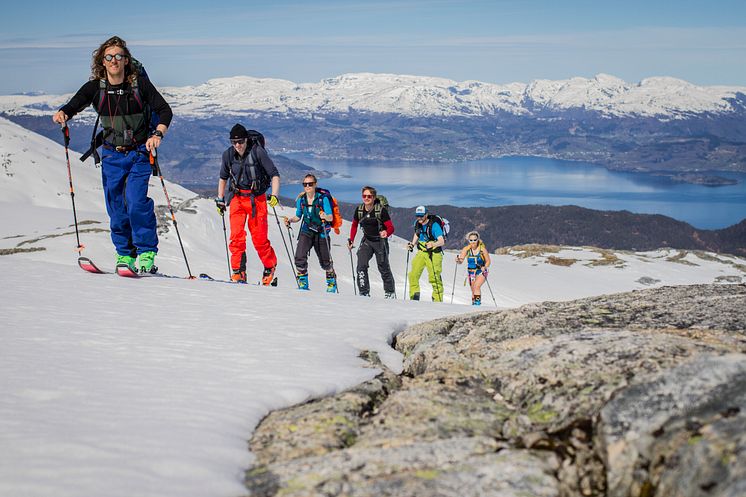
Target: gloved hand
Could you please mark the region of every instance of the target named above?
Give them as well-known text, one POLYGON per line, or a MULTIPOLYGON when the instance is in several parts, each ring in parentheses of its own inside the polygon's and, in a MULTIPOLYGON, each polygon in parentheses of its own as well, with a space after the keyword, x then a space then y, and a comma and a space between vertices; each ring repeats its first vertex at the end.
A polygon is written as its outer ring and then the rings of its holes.
POLYGON ((276 196, 271 194, 267 196, 267 201, 270 207, 274 208, 275 207, 279 204, 279 202, 276 196))
POLYGON ((223 197, 216 197, 214 200, 218 211, 221 216, 225 214, 224 213, 226 209, 226 205, 225 201, 223 197))
POLYGON ((412 252, 414 247, 413 243, 409 242, 407 244, 407 250, 410 252, 412 252))
POLYGON ((456 254, 456 259, 455 259, 457 264, 461 264, 463 263, 463 259, 461 257, 459 253, 457 256, 456 254))
POLYGON ((353 242, 352 240, 348 238, 347 243, 348 249, 350 250, 354 247, 353 242))
POLYGON ((485 279, 487 278, 489 273, 488 268, 484 267, 483 267, 481 271, 481 273, 484 277, 485 279))

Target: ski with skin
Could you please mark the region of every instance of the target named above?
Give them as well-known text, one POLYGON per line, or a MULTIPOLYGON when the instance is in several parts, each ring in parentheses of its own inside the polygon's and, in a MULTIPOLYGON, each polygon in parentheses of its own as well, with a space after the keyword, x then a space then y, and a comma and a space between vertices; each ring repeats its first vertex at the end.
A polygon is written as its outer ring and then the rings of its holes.
MULTIPOLYGON (((78 258, 78 264, 81 269, 94 274, 110 274, 109 272, 101 269, 89 258, 82 256, 78 258)), ((116 265, 115 271, 117 275, 124 277, 136 278, 140 276, 137 272, 133 271, 130 267, 124 264, 116 265)))
POLYGON ((116 272, 119 276, 123 277, 136 278, 140 278, 140 274, 136 271, 133 271, 129 265, 123 264, 118 264, 116 267, 116 272))
MULTIPOLYGON (((143 273, 143 274, 132 272, 130 268, 126 265, 122 265, 117 267, 116 273, 120 276, 125 277, 137 278, 142 277, 158 277, 178 279, 188 279, 190 278, 170 275, 158 272, 154 273, 143 273)), ((95 274, 112 274, 111 272, 100 269, 93 261, 86 257, 78 257, 78 263, 80 268, 88 272, 95 274)), ((201 273, 197 279, 221 283, 236 284, 235 282, 226 280, 216 279, 205 273, 201 273)), ((276 286, 277 279, 275 278, 273 283, 276 283, 272 286, 276 286)), ((259 282, 256 286, 261 286, 259 282)))
MULTIPOLYGON (((250 283, 243 281, 233 281, 218 279, 214 278, 204 272, 199 275, 199 279, 209 281, 233 284, 246 285, 250 283)), ((251 283, 252 286, 270 286, 277 287, 277 277, 275 277, 270 285, 265 285, 260 281, 255 283, 251 283)))
POLYGON ((107 271, 102 270, 95 265, 89 258, 80 256, 78 259, 78 264, 80 268, 88 272, 96 274, 107 274, 107 271))

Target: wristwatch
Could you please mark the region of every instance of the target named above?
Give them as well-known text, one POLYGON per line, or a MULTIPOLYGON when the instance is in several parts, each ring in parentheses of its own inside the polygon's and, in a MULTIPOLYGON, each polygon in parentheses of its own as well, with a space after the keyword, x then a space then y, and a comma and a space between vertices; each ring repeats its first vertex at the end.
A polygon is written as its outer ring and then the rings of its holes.
POLYGON ((162 132, 161 131, 156 129, 157 130, 153 131, 151 136, 156 136, 162 139, 163 139, 164 136, 162 132))

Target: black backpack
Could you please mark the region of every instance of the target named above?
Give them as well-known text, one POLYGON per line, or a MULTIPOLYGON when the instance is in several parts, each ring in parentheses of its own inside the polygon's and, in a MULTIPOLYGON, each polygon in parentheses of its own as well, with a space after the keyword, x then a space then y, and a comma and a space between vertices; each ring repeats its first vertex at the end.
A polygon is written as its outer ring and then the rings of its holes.
MULTIPOLYGON (((383 223, 381 221, 381 213, 384 208, 388 208, 389 204, 386 197, 377 193, 373 206, 374 215, 378 223, 379 231, 382 231, 383 227, 383 223)), ((362 220, 365 211, 365 207, 362 203, 357 206, 354 215, 354 217, 358 222, 362 220)))
MULTIPOLYGON (((252 192, 256 195, 264 194, 271 185, 271 178, 267 173, 265 169, 260 165, 255 151, 257 146, 265 148, 265 138, 262 133, 255 130, 246 130, 249 136, 250 152, 252 164, 247 168, 252 192)), ((231 181, 230 189, 234 189, 238 187, 240 176, 236 179, 233 175, 232 168, 228 167, 231 181)), ((227 150, 232 153, 231 149, 227 150)))
MULTIPOLYGON (((432 213, 427 216, 429 217, 427 225, 425 227, 427 236, 431 240, 435 241, 435 240, 432 234, 432 226, 435 222, 439 225, 443 233, 444 241, 447 240, 448 234, 450 230, 450 224, 448 220, 432 213)), ((419 236, 422 231, 422 225, 415 220, 415 233, 419 236)))
POLYGON ((264 135, 261 132, 251 129, 247 131, 249 140, 252 144, 252 150, 255 145, 259 144, 262 148, 266 148, 264 135))
MULTIPOLYGON (((135 76, 132 80, 129 91, 119 93, 113 90, 109 89, 108 83, 105 78, 99 80, 99 90, 97 95, 94 99, 95 108, 97 113, 97 117, 92 132, 90 148, 80 157, 80 161, 85 161, 89 156, 93 155, 95 165, 99 164, 101 160, 97 150, 104 142, 110 130, 102 130, 96 133, 100 119, 100 114, 109 95, 120 95, 131 94, 137 104, 138 104, 143 115, 144 128, 148 137, 156 128, 159 122, 159 118, 158 114, 151 110, 149 104, 143 100, 138 82, 149 78, 143 65, 137 60, 133 58, 131 60, 136 72, 135 76)), ((141 130, 133 130, 139 133, 141 130)))

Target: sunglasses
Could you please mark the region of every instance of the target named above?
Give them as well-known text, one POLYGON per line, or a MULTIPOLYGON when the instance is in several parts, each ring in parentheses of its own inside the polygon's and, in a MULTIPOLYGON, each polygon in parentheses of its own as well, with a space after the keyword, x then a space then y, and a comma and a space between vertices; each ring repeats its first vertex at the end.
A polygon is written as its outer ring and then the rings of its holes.
POLYGON ((308 187, 313 186, 317 183, 314 182, 304 182, 301 184, 305 187, 308 187))
POLYGON ((369 194, 364 194, 363 193, 362 198, 373 198, 373 195, 369 194))
POLYGON ((470 244, 471 243, 475 243, 479 241, 478 239, 469 239, 470 244))
POLYGON ((246 143, 247 139, 246 138, 242 138, 240 139, 232 139, 230 140, 231 144, 236 145, 242 145, 246 143))
POLYGON ((123 58, 127 57, 123 54, 119 53, 117 54, 113 54, 115 55, 109 54, 105 55, 104 58, 107 62, 110 62, 115 59, 120 62, 123 58))

